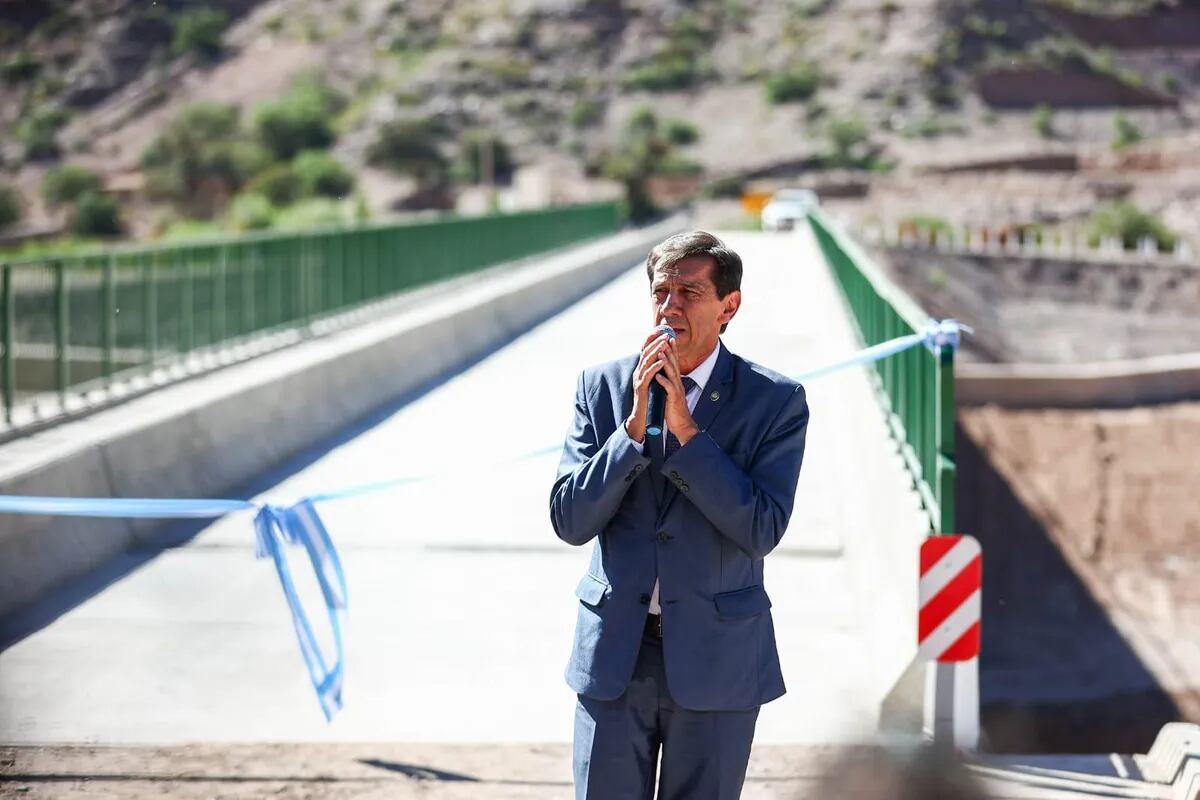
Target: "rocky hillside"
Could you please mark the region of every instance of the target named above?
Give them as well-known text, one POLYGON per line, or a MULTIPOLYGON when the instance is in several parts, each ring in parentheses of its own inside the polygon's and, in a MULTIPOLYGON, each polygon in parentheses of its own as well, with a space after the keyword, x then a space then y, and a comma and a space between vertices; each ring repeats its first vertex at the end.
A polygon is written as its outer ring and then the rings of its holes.
POLYGON ((273 209, 295 203, 307 178, 282 175, 299 150, 324 150, 348 171, 359 213, 448 205, 487 168, 503 183, 521 166, 543 166, 558 200, 587 198, 590 178, 650 172, 693 188, 707 181, 727 190, 741 177, 840 168, 876 173, 1053 147, 1106 151, 1147 139, 1178 137, 1191 129, 1200 81, 1200 2, 1157 0, 787 0, 155 0, 59 0, 37 3, 0 1, 0 181, 17 189, 22 224, 33 228, 68 224, 79 193, 46 193, 45 172, 67 161, 99 174, 101 191, 117 199, 122 224, 137 235, 151 235, 173 220, 225 215, 241 196, 241 222, 254 222, 263 196, 273 209), (244 144, 237 153, 197 155, 200 143, 179 144, 182 129, 202 140, 226 139, 244 144), (234 121, 181 116, 198 102, 237 110, 234 121), (161 144, 174 121, 174 151, 161 144))

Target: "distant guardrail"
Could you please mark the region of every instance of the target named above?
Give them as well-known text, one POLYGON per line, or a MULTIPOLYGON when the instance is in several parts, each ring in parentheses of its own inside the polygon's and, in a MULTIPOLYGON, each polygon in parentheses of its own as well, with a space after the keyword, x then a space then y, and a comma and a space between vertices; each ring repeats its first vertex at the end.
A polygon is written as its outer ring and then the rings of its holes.
MULTIPOLYGON (((955 533, 955 437, 954 347, 913 348, 876 363, 877 389, 891 428, 930 519, 931 532, 955 533)), ((885 276, 853 239, 819 212, 810 213, 809 220, 817 241, 841 289, 864 344, 869 346, 925 330, 934 320, 885 276)))
POLYGON ((621 222, 617 204, 607 203, 519 213, 281 234, 262 234, 171 245, 114 248, 89 254, 39 257, 0 263, 0 406, 5 426, 13 429, 15 408, 27 408, 26 422, 44 422, 66 413, 75 398, 172 365, 199 351, 210 351, 305 325, 324 315, 343 312, 394 294, 615 231, 621 222))
POLYGON ((857 237, 870 245, 925 250, 954 254, 1109 262, 1132 261, 1182 265, 1196 265, 1197 254, 1190 240, 1180 237, 1169 251, 1160 250, 1158 241, 1152 237, 1142 237, 1135 248, 1126 248, 1120 238, 1108 237, 1093 241, 1081 232, 1039 234, 1009 229, 1003 226, 934 227, 910 222, 901 222, 865 226, 854 231, 857 237))

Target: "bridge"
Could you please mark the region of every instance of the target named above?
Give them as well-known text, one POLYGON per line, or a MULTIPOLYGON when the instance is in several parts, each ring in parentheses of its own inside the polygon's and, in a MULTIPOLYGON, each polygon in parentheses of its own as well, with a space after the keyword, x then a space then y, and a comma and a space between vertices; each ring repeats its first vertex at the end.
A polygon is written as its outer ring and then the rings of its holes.
MULTIPOLYGON (((256 559, 250 514, 157 528, 37 517, 7 526, 0 548, 31 556, 27 567, 8 560, 0 580, 10 600, 0 632, 0 745, 139 745, 404 742, 433 764, 447 757, 433 745, 458 746, 455 757, 508 784, 513 769, 533 770, 528 797, 561 796, 570 767, 561 744, 570 740, 573 699, 562 678, 574 617, 572 593, 588 554, 556 540, 545 509, 578 369, 635 349, 647 329, 646 276, 636 254, 687 222, 676 218, 649 230, 612 233, 616 217, 594 209, 554 241, 508 236, 491 259, 474 253, 420 276, 403 278, 389 271, 387 254, 404 252, 411 232, 398 228, 298 242, 245 242, 252 278, 220 246, 191 254, 117 256, 75 275, 61 261, 37 267, 53 287, 54 331, 34 343, 18 341, 20 283, 38 284, 11 266, 4 268, 4 390, 8 443, 0 446, 0 494, 80 494, 79 487, 201 487, 265 502, 282 502, 400 476, 412 479, 383 491, 321 502, 318 508, 343 558, 350 591, 344 710, 328 725, 315 705, 272 569, 256 559), (74 348, 66 329, 74 288, 112 301, 124 291, 143 305, 136 340, 125 344, 109 315, 95 314, 94 338, 74 348), (22 394, 18 373, 23 357, 53 361, 51 382, 22 394), (152 439, 132 432, 166 402, 196 403, 185 421, 163 417, 152 439), (158 453, 139 465, 139 448, 104 450, 123 435, 136 443, 169 443, 178 463, 158 453), (154 315, 166 279, 176 321, 167 338, 154 315), (269 455, 224 464, 213 449, 261 449, 277 444, 269 455), (252 420, 235 440, 212 433, 232 413, 252 420), (176 260, 147 289, 145 263, 166 257, 176 260), (239 311, 221 311, 239 279, 247 290, 239 311), (272 295, 271 268, 287 276, 282 294, 272 295), (80 545, 93 532, 106 547, 80 545), (283 376, 263 385, 247 375, 283 376), (430 317, 457 321, 444 331, 430 317)), ((766 566, 788 694, 762 710, 746 797, 802 787, 801 764, 820 748, 872 742, 880 729, 919 737, 922 726, 973 750, 975 662, 936 667, 927 684, 915 652, 917 549, 928 536, 954 532, 953 349, 917 346, 878 362, 815 375, 805 381, 812 413, 806 457, 789 530, 766 566)), ((932 320, 880 274, 837 224, 817 214, 806 228, 784 235, 718 232, 745 260, 744 305, 723 339, 733 351, 785 373, 799 376, 845 360, 863 347, 924 331, 932 320)), ((1021 768, 995 763, 977 771, 1000 796, 1170 796, 1138 779, 1027 759, 1021 768)), ((305 574, 300 593, 317 608, 317 585, 305 574)), ((36 755, 21 755, 27 773, 37 773, 36 755)), ((79 765, 79 750, 57 755, 79 765)))

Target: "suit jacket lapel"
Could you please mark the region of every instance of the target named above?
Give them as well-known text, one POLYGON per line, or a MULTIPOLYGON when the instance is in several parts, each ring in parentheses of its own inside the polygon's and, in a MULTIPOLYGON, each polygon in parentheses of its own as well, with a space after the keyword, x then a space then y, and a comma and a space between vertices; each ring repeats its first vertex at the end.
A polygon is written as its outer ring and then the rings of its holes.
MULTIPOLYGON (((722 342, 713 371, 692 413, 694 421, 702 433, 710 427, 733 393, 734 358, 722 342)), ((679 492, 674 483, 664 478, 665 495, 659 505, 660 511, 660 521, 666 514, 679 492)), ((655 473, 659 475, 663 462, 656 466, 655 473)), ((665 462, 669 472, 669 462, 665 462)))

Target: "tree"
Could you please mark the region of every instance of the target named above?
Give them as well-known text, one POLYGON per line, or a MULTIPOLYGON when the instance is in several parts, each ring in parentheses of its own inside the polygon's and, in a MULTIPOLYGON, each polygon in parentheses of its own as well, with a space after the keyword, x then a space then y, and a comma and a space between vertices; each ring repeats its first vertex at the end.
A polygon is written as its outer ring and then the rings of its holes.
POLYGON ((215 60, 221 54, 223 34, 228 22, 225 12, 219 9, 200 7, 182 11, 175 19, 172 52, 178 55, 192 53, 202 60, 209 61, 215 60))
POLYGON ((1177 237, 1163 222, 1156 217, 1143 211, 1127 200, 1102 206, 1094 211, 1088 219, 1087 232, 1089 241, 1094 247, 1104 239, 1113 238, 1120 239, 1125 249, 1134 249, 1142 239, 1148 238, 1154 240, 1160 250, 1169 250, 1174 247, 1177 237))
POLYGON ((57 132, 67 121, 67 114, 60 109, 51 108, 37 111, 17 124, 15 132, 16 138, 23 146, 25 158, 29 160, 45 160, 57 157, 61 151, 57 139, 57 132))
POLYGON ((89 190, 81 194, 76 201, 72 218, 72 230, 80 236, 110 236, 119 235, 122 231, 118 206, 114 198, 89 190))
POLYGON ((465 181, 476 184, 483 183, 486 177, 483 173, 485 153, 489 150, 492 163, 491 177, 494 182, 505 183, 510 182, 515 171, 516 164, 509 149, 504 141, 491 133, 473 133, 465 136, 460 145, 459 161, 455 172, 465 181))
POLYGON ((303 198, 318 197, 343 198, 351 193, 355 184, 355 178, 338 160, 323 151, 302 151, 291 163, 291 171, 295 178, 299 196, 303 198))
POLYGON ((270 162, 269 154, 243 134, 238 111, 234 106, 209 102, 201 102, 187 107, 162 132, 143 154, 142 163, 147 175, 148 186, 152 193, 175 201, 203 214, 211 214, 224 198, 234 193, 252 175, 258 172, 270 162))
POLYGON ((831 148, 831 152, 828 158, 830 167, 862 167, 869 159, 869 139, 866 125, 861 119, 854 117, 832 118, 827 125, 826 132, 831 148))
POLYGON ((43 198, 48 206, 57 206, 74 202, 85 192, 99 193, 101 186, 100 178, 94 171, 72 164, 66 164, 49 170, 43 179, 41 190, 43 198))
POLYGON ((367 151, 368 163, 413 176, 423 188, 444 185, 448 174, 448 163, 438 147, 438 141, 444 132, 439 125, 428 119, 393 121, 382 126, 367 151))
POLYGON ((14 188, 5 184, 0 184, 0 229, 6 228, 16 222, 21 218, 23 211, 20 195, 14 188))
POLYGON ((702 165, 679 158, 674 151, 675 144, 668 134, 671 125, 663 126, 652 109, 644 106, 634 112, 627 122, 623 138, 617 148, 607 155, 602 166, 603 173, 611 179, 621 182, 625 189, 629 217, 636 222, 653 217, 658 211, 649 190, 648 179, 655 176, 692 176, 702 172, 702 165))
POLYGON ((261 143, 279 159, 289 159, 304 150, 328 147, 335 139, 331 119, 341 105, 341 98, 325 84, 311 77, 305 77, 295 82, 285 96, 278 100, 265 103, 259 106, 254 115, 254 126, 261 143))

